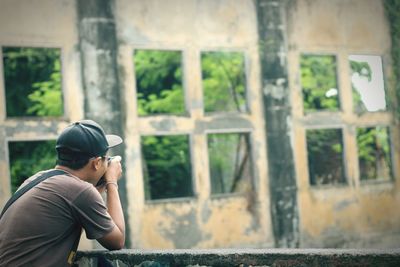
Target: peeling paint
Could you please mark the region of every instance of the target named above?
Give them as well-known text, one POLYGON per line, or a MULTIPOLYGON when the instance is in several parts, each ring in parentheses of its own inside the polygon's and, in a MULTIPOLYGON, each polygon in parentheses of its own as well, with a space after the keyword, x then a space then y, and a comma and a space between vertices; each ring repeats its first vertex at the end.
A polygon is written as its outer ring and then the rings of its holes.
POLYGON ((267 82, 264 87, 263 91, 266 96, 270 96, 279 100, 280 100, 284 99, 286 95, 287 89, 285 89, 286 83, 286 79, 284 78, 280 78, 276 80, 275 83, 271 83, 271 81, 267 82))
POLYGON ((203 234, 197 222, 197 215, 194 209, 188 213, 184 214, 177 214, 172 210, 167 210, 163 212, 167 218, 172 218, 173 222, 171 228, 162 230, 161 233, 163 236, 171 240, 174 244, 175 248, 195 247, 202 239, 203 234))
POLYGON ((340 211, 344 209, 345 209, 351 205, 357 204, 359 203, 358 199, 354 198, 352 199, 344 200, 339 202, 335 204, 334 208, 336 211, 340 211))

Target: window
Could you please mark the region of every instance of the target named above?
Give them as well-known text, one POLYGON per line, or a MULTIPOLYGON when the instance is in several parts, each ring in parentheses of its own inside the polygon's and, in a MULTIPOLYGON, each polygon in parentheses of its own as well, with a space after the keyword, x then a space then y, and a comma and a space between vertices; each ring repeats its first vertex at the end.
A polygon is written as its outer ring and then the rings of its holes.
POLYGON ((136 76, 138 110, 138 114, 142 116, 145 115, 167 114, 176 115, 183 115, 185 112, 185 106, 182 81, 182 57, 181 52, 177 51, 145 50, 137 50, 134 55, 134 61, 136 76))
POLYGON ((187 78, 183 76, 185 72, 182 62, 182 52, 175 50, 162 50, 136 49, 133 55, 136 82, 139 129, 141 144, 142 171, 144 183, 145 199, 149 201, 155 200, 192 197, 197 193, 193 187, 197 175, 191 171, 208 161, 208 173, 212 195, 240 194, 252 189, 253 172, 251 157, 250 137, 252 132, 251 114, 247 112, 245 59, 244 52, 218 51, 205 51, 198 53, 202 73, 196 73, 201 80, 187 78), (183 82, 189 86, 203 89, 201 93, 186 94, 183 82), (209 159, 202 161, 192 162, 192 153, 196 158, 209 159), (192 105, 185 105, 185 100, 192 105), (189 114, 196 114, 193 118, 189 114), (176 134, 184 132, 190 134, 176 134))
POLYGON ((251 168, 250 143, 249 134, 245 133, 219 133, 217 134, 208 134, 208 149, 210 173, 211 185, 211 194, 242 193, 251 189, 252 173, 251 168))
POLYGON ((308 165, 309 183, 316 186, 321 185, 331 185, 348 184, 347 179, 354 179, 363 182, 372 180, 389 181, 393 178, 390 138, 389 133, 392 116, 388 116, 387 94, 385 91, 382 61, 380 56, 359 54, 349 55, 342 53, 337 56, 333 55, 304 54, 300 55, 301 93, 304 114, 298 115, 304 123, 308 165), (343 63, 340 70, 336 57, 341 57, 342 62, 348 62, 348 69, 343 68, 343 63), (339 77, 336 73, 350 73, 350 77, 339 77), (358 166, 358 171, 353 170, 353 166, 358 166), (343 140, 348 140, 346 148, 343 140), (328 114, 321 111, 330 111, 328 114), (344 89, 339 88, 340 83, 344 89), (343 100, 342 106, 339 100, 343 100))
POLYGON ((381 57, 377 56, 355 55, 350 55, 349 58, 351 70, 351 77, 353 96, 353 111, 359 114, 367 112, 384 111, 386 110, 386 102, 381 57))
POLYGON ((145 198, 149 200, 182 197, 188 197, 193 195, 192 188, 191 162, 188 136, 184 135, 172 135, 170 136, 143 136, 141 141, 142 149, 142 157, 145 185, 145 198))
POLYGON ((302 55, 300 60, 301 70, 301 83, 303 98, 303 106, 305 112, 328 110, 329 111, 336 111, 340 109, 338 85, 337 84, 336 60, 335 56, 325 55, 302 55))
POLYGON ((206 113, 213 112, 246 112, 246 84, 244 67, 244 57, 242 53, 234 52, 202 52, 201 57, 202 77, 204 101, 204 109, 206 113))
POLYGON ((50 48, 32 48, 10 47, 2 47, 5 85, 6 105, 6 111, 7 117, 36 116, 63 116, 63 108, 61 84, 61 72, 60 49, 50 48))
POLYGON ((345 182, 344 173, 343 162, 342 129, 319 129, 317 130, 307 130, 307 142, 308 162, 310 179, 310 183, 313 185, 340 184, 345 182))
POLYGON ((10 142, 8 143, 9 153, 10 166, 11 182, 11 189, 14 193, 20 185, 28 178, 37 172, 43 170, 54 168, 56 161, 56 156, 55 143, 54 139, 49 141, 26 141, 10 142))
POLYGON ((390 180, 392 176, 390 151, 390 147, 388 127, 378 127, 358 128, 357 131, 357 139, 358 155, 360 174, 360 180, 390 180))

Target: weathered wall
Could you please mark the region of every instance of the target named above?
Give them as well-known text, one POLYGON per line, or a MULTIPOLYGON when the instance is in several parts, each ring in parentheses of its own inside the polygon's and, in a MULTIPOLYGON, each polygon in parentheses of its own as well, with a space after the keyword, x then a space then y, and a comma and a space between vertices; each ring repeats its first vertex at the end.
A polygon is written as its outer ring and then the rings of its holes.
POLYGON ((121 68, 120 72, 128 101, 127 110, 127 129, 130 137, 127 141, 128 160, 127 171, 127 184, 130 200, 130 214, 135 214, 130 220, 134 247, 153 248, 184 248, 231 247, 242 246, 246 247, 273 246, 273 238, 271 230, 267 188, 265 142, 259 81, 258 48, 255 8, 252 1, 225 1, 116 1, 116 16, 121 68), (196 198, 144 202, 143 179, 141 172, 141 161, 139 147, 139 139, 142 134, 191 133, 191 138, 194 175, 193 180, 196 198), (135 80, 132 59, 134 49, 142 48, 183 51, 184 86, 187 93, 186 105, 189 113, 189 117, 138 117, 136 105, 135 80), (251 131, 256 184, 254 195, 248 196, 231 196, 220 198, 210 198, 210 190, 206 144, 206 132, 215 129, 231 131, 251 131), (208 116, 203 115, 200 59, 200 52, 209 50, 230 50, 243 52, 246 57, 247 84, 249 89, 248 98, 251 114, 208 116))
POLYGON ((352 112, 352 100, 348 54, 382 55, 387 89, 391 89, 390 44, 389 28, 384 14, 383 1, 344 1, 340 0, 328 1, 289 1, 287 7, 288 29, 288 52, 291 94, 293 110, 293 131, 299 203, 301 247, 397 247, 400 243, 400 213, 398 209, 400 198, 400 185, 398 177, 399 155, 398 126, 392 128, 392 146, 395 171, 394 180, 378 183, 361 183, 359 179, 355 127, 369 125, 394 125, 395 121, 391 113, 378 113, 359 116, 352 112), (339 114, 325 113, 314 115, 303 115, 300 81, 299 57, 301 53, 326 54, 336 55, 338 62, 338 82, 341 93, 342 110, 339 114), (308 178, 305 130, 316 126, 323 127, 342 127, 343 131, 347 184, 343 186, 310 187, 308 178))

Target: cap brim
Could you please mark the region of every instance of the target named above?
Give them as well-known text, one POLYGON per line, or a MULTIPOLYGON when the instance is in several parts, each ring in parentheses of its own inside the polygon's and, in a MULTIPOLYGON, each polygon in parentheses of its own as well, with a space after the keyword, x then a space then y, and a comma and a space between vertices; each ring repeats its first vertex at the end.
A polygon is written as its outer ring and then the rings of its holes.
POLYGON ((106 135, 106 137, 109 149, 110 148, 116 146, 122 143, 123 142, 122 138, 116 135, 106 135))

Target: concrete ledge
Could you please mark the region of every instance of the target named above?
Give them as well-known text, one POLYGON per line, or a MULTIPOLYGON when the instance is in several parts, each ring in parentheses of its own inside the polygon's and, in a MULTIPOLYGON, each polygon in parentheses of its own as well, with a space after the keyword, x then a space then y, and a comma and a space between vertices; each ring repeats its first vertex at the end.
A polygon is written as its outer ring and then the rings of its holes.
POLYGON ((120 267, 133 266, 147 267, 166 266, 245 266, 302 267, 311 266, 315 267, 322 266, 326 267, 335 266, 391 266, 396 267, 400 266, 400 249, 392 249, 382 250, 370 249, 366 250, 354 249, 223 249, 201 250, 186 250, 179 249, 175 250, 133 250, 107 251, 101 250, 83 251, 79 251, 76 260, 75 266, 79 267, 104 266, 116 266, 120 267), (105 262, 112 265, 103 265, 105 262))

